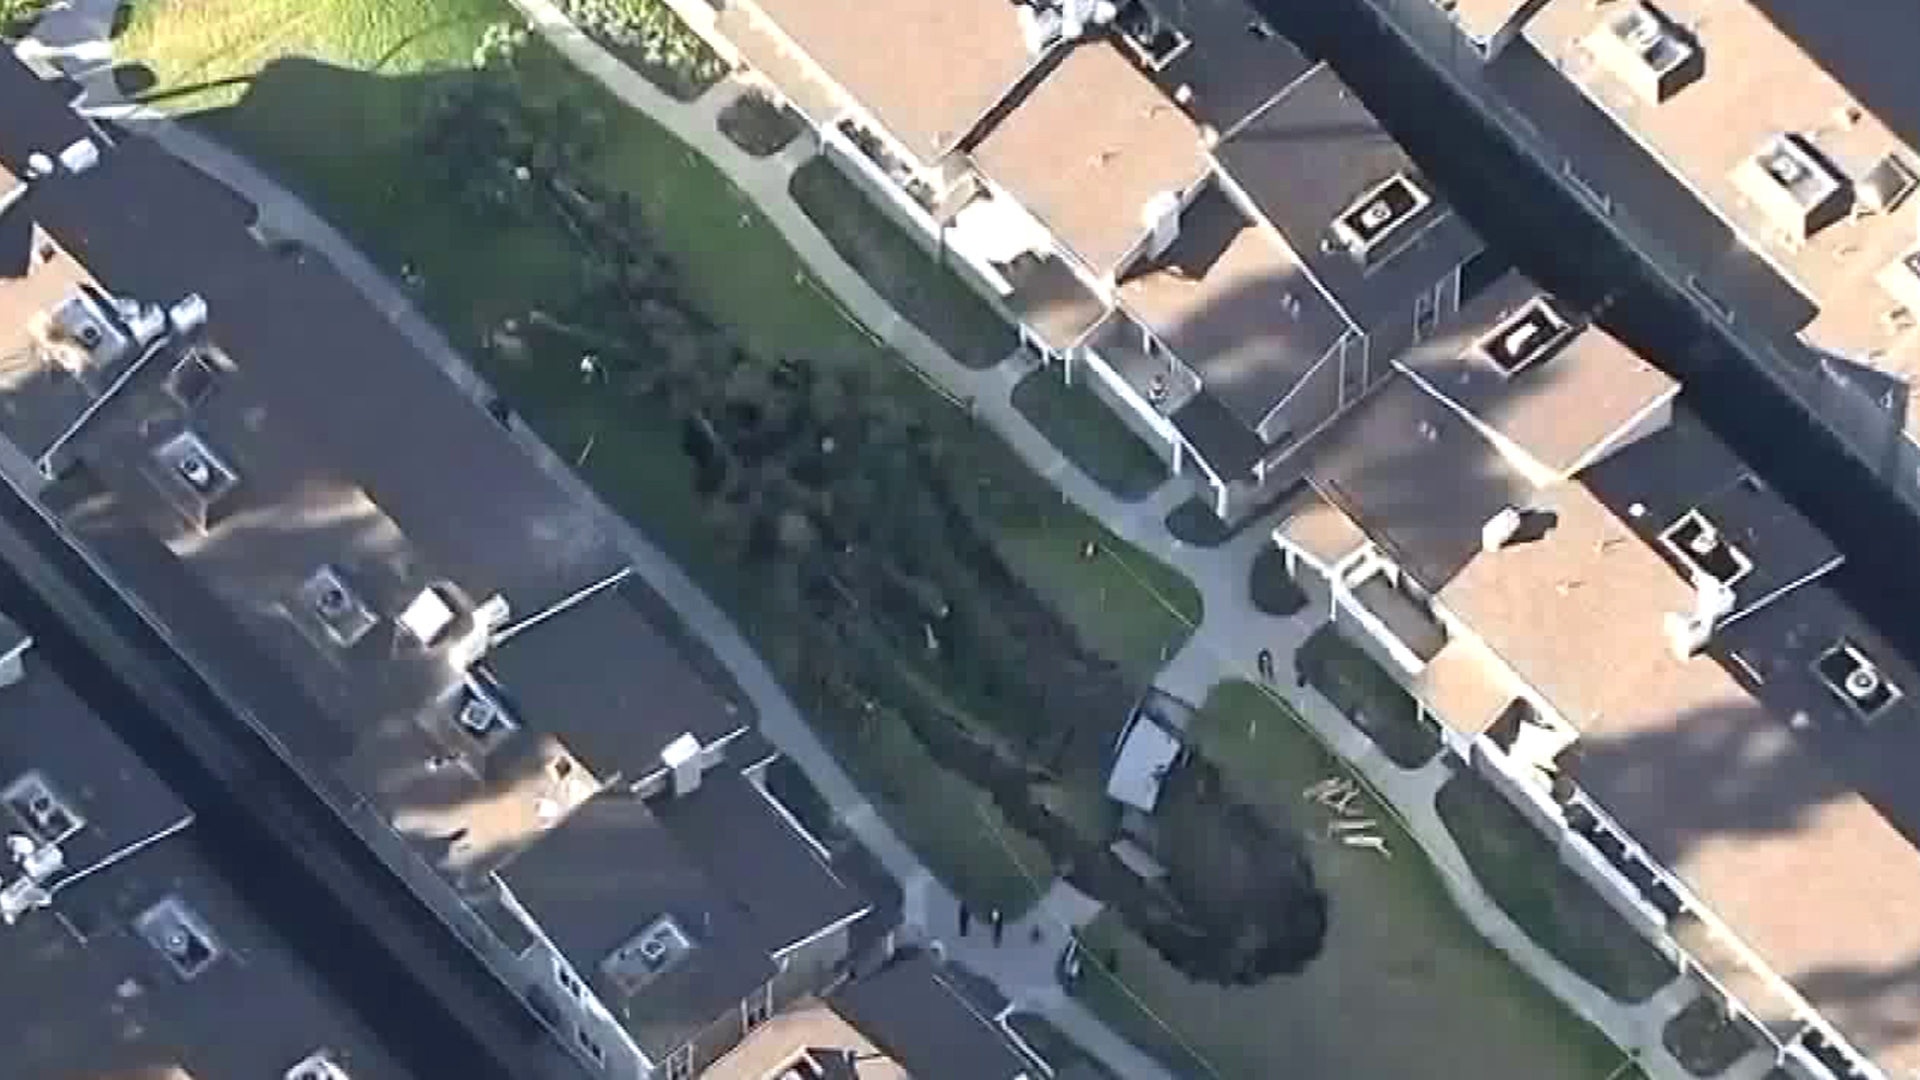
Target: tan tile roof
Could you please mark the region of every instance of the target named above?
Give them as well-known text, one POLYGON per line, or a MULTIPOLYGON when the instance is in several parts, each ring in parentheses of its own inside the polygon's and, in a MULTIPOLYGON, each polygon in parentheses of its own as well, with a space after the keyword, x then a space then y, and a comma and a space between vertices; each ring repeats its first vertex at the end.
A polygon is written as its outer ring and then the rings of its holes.
POLYGON ((1094 41, 1076 45, 1044 79, 988 133, 972 153, 979 169, 1045 223, 1097 275, 1111 274, 1146 233, 1141 211, 1154 195, 1187 190, 1207 172, 1196 126, 1108 42, 1094 41))
POLYGON ((806 55, 927 165, 943 157, 1010 90, 1035 60, 1025 46, 1012 4, 1000 0, 755 0, 754 4, 806 55))

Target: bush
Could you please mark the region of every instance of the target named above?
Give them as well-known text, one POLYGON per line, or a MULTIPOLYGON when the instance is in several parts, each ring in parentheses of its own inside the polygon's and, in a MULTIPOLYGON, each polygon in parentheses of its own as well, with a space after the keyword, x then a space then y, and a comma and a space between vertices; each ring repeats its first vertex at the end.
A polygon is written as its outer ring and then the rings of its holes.
POLYGON ((1309 598, 1287 569, 1284 552, 1275 547, 1263 547, 1254 560, 1250 575, 1250 598, 1256 609, 1266 614, 1284 617, 1294 615, 1306 607, 1309 598))
POLYGON ((759 90, 751 90, 742 94, 722 110, 717 119, 718 129, 743 151, 757 157, 771 156, 783 149, 804 130, 801 121, 786 107, 772 100, 759 90))
POLYGON ((0 40, 8 40, 24 35, 49 6, 51 0, 0 0, 0 40))
POLYGON ((1168 516, 1165 523, 1169 531, 1182 542, 1200 547, 1213 548, 1225 543, 1233 534, 1233 529, 1220 519, 1203 499, 1196 497, 1180 504, 1168 516))

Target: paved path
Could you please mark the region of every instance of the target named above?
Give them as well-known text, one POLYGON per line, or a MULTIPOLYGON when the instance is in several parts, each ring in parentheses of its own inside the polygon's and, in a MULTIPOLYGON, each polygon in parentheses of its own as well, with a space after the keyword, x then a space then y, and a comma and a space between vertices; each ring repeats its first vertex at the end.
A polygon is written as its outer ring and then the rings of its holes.
MULTIPOLYGON (((1198 704, 1224 679, 1255 680, 1254 653, 1265 647, 1275 654, 1277 686, 1293 685, 1293 652, 1315 626, 1309 620, 1268 617, 1251 606, 1246 580, 1254 553, 1267 541, 1268 522, 1255 523, 1218 549, 1182 544, 1163 527, 1166 513, 1192 493, 1178 480, 1136 503, 1116 498, 1068 461, 1010 403, 1011 390, 1029 366, 1018 359, 984 371, 965 368, 901 316, 844 261, 787 194, 788 178, 814 151, 804 140, 771 158, 753 158, 719 133, 714 118, 747 84, 731 78, 690 104, 666 95, 581 33, 548 0, 513 0, 536 29, 577 66, 711 160, 747 194, 842 305, 894 350, 974 406, 977 414, 1072 502, 1133 544, 1167 561, 1191 579, 1205 599, 1204 621, 1155 681, 1162 689, 1198 704)), ((1068 931, 1096 916, 1099 905, 1058 883, 993 946, 983 928, 958 938, 956 900, 873 809, 730 619, 680 568, 631 524, 604 506, 562 459, 523 426, 513 430, 529 454, 586 505, 594 507, 638 570, 730 669, 758 710, 762 732, 806 773, 851 829, 902 884, 909 930, 940 941, 948 956, 990 979, 1016 1007, 1041 1013, 1124 1078, 1173 1080, 1166 1070, 1123 1040, 1061 989, 1053 970, 1068 931)), ((1579 1014, 1637 1053, 1651 1080, 1688 1080, 1659 1042, 1660 1025, 1693 991, 1682 981, 1638 1007, 1622 1005, 1573 975, 1525 935, 1483 892, 1434 810, 1433 795, 1450 771, 1442 761, 1412 772, 1393 765, 1368 738, 1315 694, 1302 694, 1292 702, 1304 719, 1396 809, 1439 870, 1450 893, 1480 932, 1579 1014)), ((96 110, 136 125, 169 149, 253 199, 266 232, 297 240, 333 263, 479 406, 492 398, 491 389, 394 281, 309 207, 240 157, 186 128, 140 110, 115 105, 100 38, 116 0, 75 0, 42 23, 40 38, 67 59, 60 65, 81 78, 96 110)))

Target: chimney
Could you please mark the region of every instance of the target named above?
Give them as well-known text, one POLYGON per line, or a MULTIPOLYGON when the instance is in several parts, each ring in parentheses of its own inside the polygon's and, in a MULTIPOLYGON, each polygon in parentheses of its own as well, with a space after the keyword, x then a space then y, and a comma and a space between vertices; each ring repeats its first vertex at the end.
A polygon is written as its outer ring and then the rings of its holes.
POLYGON ((661 756, 662 762, 672 773, 672 790, 676 797, 690 795, 699 788, 703 770, 703 748, 698 738, 689 733, 683 733, 664 749, 661 756))

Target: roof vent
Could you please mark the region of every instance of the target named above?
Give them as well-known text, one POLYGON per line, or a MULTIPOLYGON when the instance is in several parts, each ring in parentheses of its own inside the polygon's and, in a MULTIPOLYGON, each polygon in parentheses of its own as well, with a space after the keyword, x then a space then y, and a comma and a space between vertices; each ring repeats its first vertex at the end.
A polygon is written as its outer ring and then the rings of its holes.
POLYGON ((1504 377, 1510 377, 1545 358, 1572 336, 1573 328, 1553 307, 1545 296, 1534 296, 1475 343, 1475 350, 1504 377))
POLYGON ((322 565, 302 585, 299 592, 300 608, 319 624, 333 643, 340 648, 350 648, 364 638, 378 622, 378 618, 352 588, 338 569, 329 565, 322 565))
POLYGON ((1747 555, 1725 537, 1700 509, 1696 508, 1689 511, 1660 534, 1660 540, 1669 553, 1688 571, 1688 577, 1703 573, 1729 589, 1753 570, 1753 563, 1747 555))
POLYGON ((1813 662, 1815 671, 1829 691, 1846 705, 1865 723, 1874 721, 1902 697, 1902 692, 1855 643, 1842 639, 1813 662))
POLYGON ((1339 244, 1366 266, 1383 262, 1399 249, 1393 242, 1406 231, 1404 227, 1432 203, 1432 198, 1409 175, 1397 174, 1369 190, 1338 215, 1332 227, 1339 244))
POLYGON ((48 845, 59 844, 82 829, 86 822, 39 772, 29 772, 18 778, 0 794, 0 799, 11 810, 18 821, 39 843, 48 845))
POLYGON ((189 980, 201 974, 222 955, 222 948, 201 919, 177 897, 167 897, 134 918, 134 929, 167 960, 181 978, 189 980))
POLYGON ((421 644, 432 647, 452 625, 457 616, 454 610, 435 588, 429 587, 422 590, 400 615, 399 624, 421 644))
POLYGON ((351 1080, 343 1066, 338 1064, 329 1052, 320 1050, 309 1055, 286 1070, 283 1080, 351 1080))
POLYGON ((1648 3, 1635 3, 1608 17, 1587 39, 1589 49, 1601 66, 1645 101, 1654 105, 1664 102, 1701 74, 1699 49, 1648 3))
POLYGON ((166 488, 176 499, 181 508, 203 528, 214 506, 238 485, 238 473, 210 449, 197 433, 186 429, 162 444, 153 452, 164 473, 166 488))
POLYGON ((625 996, 630 996, 682 962, 694 950, 693 942, 671 916, 663 915, 609 954, 600 965, 602 973, 616 984, 625 996))
POLYGON ((1739 192, 1755 204, 1781 236, 1790 244, 1801 243, 1844 214, 1849 186, 1846 180, 1799 135, 1777 134, 1768 138, 1758 150, 1733 168, 1732 179, 1739 192))

